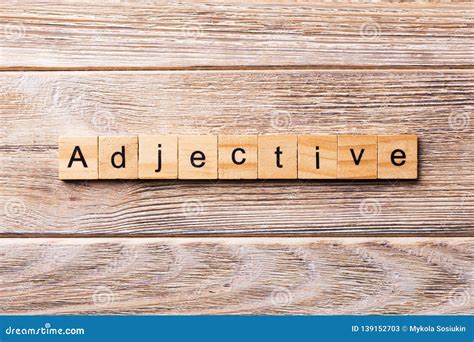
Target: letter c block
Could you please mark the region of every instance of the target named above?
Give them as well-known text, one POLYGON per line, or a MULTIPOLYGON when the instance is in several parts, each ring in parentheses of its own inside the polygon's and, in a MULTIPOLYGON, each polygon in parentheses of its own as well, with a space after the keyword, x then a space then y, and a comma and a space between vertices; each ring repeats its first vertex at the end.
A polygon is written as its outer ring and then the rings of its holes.
POLYGON ((219 163, 218 167, 219 173, 219 179, 257 179, 257 144, 258 140, 256 135, 219 135, 218 140, 218 155, 219 163))

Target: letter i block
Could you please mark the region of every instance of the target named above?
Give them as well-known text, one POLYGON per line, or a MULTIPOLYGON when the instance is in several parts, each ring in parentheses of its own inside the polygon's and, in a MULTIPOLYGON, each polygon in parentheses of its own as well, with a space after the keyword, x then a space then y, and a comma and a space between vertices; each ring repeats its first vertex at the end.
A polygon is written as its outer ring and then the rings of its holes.
POLYGON ((70 136, 68 137, 59 137, 59 179, 66 180, 87 180, 98 179, 98 136, 70 136))
POLYGON ((262 135, 258 137, 258 179, 297 179, 297 135, 262 135))
POLYGON ((335 135, 300 135, 298 138, 298 179, 337 179, 337 168, 338 162, 337 158, 338 150, 338 137, 335 135))
POLYGON ((406 135, 390 135, 378 136, 378 179, 417 179, 418 150, 417 137, 418 136, 405 134, 406 135))
POLYGON ((139 138, 139 179, 177 179, 178 171, 178 137, 175 135, 141 135, 139 138))
POLYGON ((377 136, 373 135, 340 135, 338 138, 338 179, 377 179, 377 136))
POLYGON ((196 136, 194 135, 184 135, 178 137, 178 179, 217 179, 218 151, 217 140, 217 136, 209 135, 196 136))
POLYGON ((99 179, 138 179, 138 140, 136 136, 99 136, 99 179))
POLYGON ((257 179, 257 146, 258 140, 256 135, 218 135, 218 167, 219 179, 257 179))

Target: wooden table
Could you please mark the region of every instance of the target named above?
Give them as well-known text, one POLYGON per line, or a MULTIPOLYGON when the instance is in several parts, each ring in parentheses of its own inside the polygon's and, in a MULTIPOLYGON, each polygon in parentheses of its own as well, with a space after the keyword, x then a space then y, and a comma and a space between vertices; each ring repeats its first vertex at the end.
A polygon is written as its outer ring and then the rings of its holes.
POLYGON ((371 1, 366 3, 305 1, 159 1, 135 2, 35 1, 0 2, 0 310, 2 314, 474 314, 474 135, 472 114, 474 107, 474 9, 468 1, 436 2, 371 1), (61 182, 57 176, 57 140, 59 135, 143 134, 148 133, 183 134, 332 133, 414 133, 419 135, 419 181, 125 181, 61 182))

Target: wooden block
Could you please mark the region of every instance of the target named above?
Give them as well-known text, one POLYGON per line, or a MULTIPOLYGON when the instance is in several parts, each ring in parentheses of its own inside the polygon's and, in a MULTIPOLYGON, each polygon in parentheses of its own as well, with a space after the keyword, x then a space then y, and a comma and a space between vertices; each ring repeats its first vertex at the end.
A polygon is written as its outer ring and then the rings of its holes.
POLYGON ((337 179, 337 168, 338 162, 337 158, 338 144, 338 137, 335 135, 300 135, 298 138, 298 179, 337 179))
POLYGON ((99 136, 99 179, 138 179, 138 138, 135 136, 99 136))
POLYGON ((340 135, 338 138, 338 179, 377 179, 377 136, 373 135, 340 135))
POLYGON ((217 179, 217 166, 218 162, 217 153, 217 136, 209 135, 196 136, 194 135, 184 135, 178 137, 178 166, 179 170, 178 177, 180 179, 217 179))
POLYGON ((258 179, 297 179, 297 135, 260 135, 258 138, 258 179))
POLYGON ((98 136, 63 136, 59 138, 59 178, 65 180, 77 180, 98 179, 98 136))
POLYGON ((256 135, 218 135, 218 169, 219 179, 257 179, 257 153, 258 139, 256 135))
POLYGON ((176 135, 139 135, 139 179, 177 179, 178 171, 178 139, 176 135))
POLYGON ((418 136, 405 134, 406 135, 390 135, 378 136, 378 179, 417 179, 418 150, 417 137, 418 136))

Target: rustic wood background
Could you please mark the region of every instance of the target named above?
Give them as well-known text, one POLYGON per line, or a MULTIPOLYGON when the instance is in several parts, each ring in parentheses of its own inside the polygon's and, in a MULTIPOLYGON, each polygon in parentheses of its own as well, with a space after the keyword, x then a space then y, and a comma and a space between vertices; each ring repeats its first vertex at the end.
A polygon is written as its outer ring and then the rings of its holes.
POLYGON ((239 1, 105 1, 95 4, 87 1, 0 1, 0 314, 131 314, 474 314, 474 131, 471 124, 474 105, 474 9, 470 1, 239 1), (416 133, 419 137, 419 181, 130 181, 61 182, 57 178, 57 137, 64 134, 136 134, 153 132, 178 134, 275 133, 416 133))

